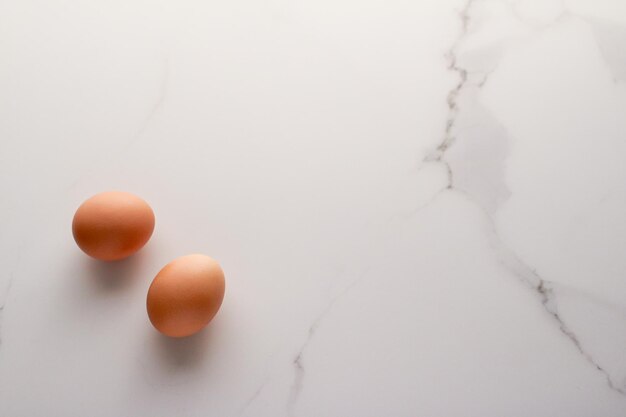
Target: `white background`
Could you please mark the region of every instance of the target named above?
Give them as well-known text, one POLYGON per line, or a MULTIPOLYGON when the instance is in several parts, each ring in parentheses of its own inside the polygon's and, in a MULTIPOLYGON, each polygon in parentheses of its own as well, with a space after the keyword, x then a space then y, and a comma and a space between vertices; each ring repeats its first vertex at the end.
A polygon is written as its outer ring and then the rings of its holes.
POLYGON ((624 417, 626 409, 626 3, 621 0, 458 0, 290 0, 146 1, 0 0, 0 415, 8 417, 101 416, 407 417, 414 416, 624 417), (184 340, 170 340, 156 333, 146 317, 145 296, 152 278, 170 259, 196 251, 219 259, 228 277, 224 308, 205 332, 184 340), (73 243, 70 224, 74 211, 88 196, 111 188, 136 193, 151 203, 157 219, 154 237, 139 255, 111 265, 90 260, 73 243))

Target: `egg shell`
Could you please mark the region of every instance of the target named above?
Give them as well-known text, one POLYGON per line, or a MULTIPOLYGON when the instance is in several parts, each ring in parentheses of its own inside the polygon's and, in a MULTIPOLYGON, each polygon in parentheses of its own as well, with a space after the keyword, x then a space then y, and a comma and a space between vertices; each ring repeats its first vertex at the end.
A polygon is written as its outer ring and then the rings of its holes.
POLYGON ((156 329, 167 336, 176 337, 183 337, 191 335, 201 330, 211 321, 218 311, 223 301, 225 290, 225 280, 223 271, 217 261, 205 255, 195 254, 177 258, 161 269, 152 282, 147 295, 147 310, 150 321, 156 329))
POLYGON ((75 240, 80 249, 90 256, 100 260, 111 261, 126 258, 141 249, 148 241, 152 235, 155 224, 155 218, 153 210, 144 200, 130 193, 117 191, 111 191, 98 194, 88 199, 77 210, 72 221, 72 231, 75 240))

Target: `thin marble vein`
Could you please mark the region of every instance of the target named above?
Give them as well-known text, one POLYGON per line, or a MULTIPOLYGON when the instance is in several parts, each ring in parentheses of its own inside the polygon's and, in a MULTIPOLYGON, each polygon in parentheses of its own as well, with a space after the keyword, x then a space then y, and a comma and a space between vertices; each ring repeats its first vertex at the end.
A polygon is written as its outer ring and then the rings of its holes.
POLYGON ((15 271, 19 265, 20 259, 20 254, 18 254, 14 269, 9 273, 9 277, 5 289, 2 301, 2 304, 0 304, 0 345, 2 342, 2 335, 1 333, 2 329, 2 325, 1 327, 4 312, 7 302, 10 291, 14 282, 15 276, 15 271))
POLYGON ((626 395, 626 390, 618 386, 612 378, 609 372, 597 362, 591 354, 587 352, 576 334, 567 324, 559 312, 556 301, 556 291, 559 284, 546 279, 539 275, 537 271, 520 258, 513 250, 506 245, 498 234, 493 218, 470 196, 457 190, 453 191, 463 194, 467 200, 471 201, 482 210, 484 215, 488 222, 489 226, 489 239, 501 265, 537 294, 545 311, 550 315, 557 324, 561 333, 569 339, 574 345, 580 354, 592 365, 605 376, 609 388, 623 395, 626 395))
POLYGON ((350 283, 346 288, 330 300, 326 306, 314 320, 309 327, 306 339, 302 344, 292 360, 293 374, 293 378, 287 402, 287 413, 288 417, 294 417, 296 414, 296 406, 303 388, 303 384, 306 372, 303 360, 303 355, 313 339, 319 327, 339 300, 345 296, 352 289, 363 280, 365 273, 350 283))
POLYGON ((268 383, 270 379, 266 377, 253 393, 244 403, 241 407, 240 410, 237 415, 240 417, 243 416, 248 409, 256 400, 260 395, 265 387, 268 383))
POLYGON ((576 334, 567 326, 556 308, 555 297, 555 291, 554 284, 542 279, 538 287, 535 288, 537 292, 541 295, 543 306, 553 317, 559 324, 561 332, 567 336, 574 344, 577 349, 595 368, 606 376, 607 382, 610 388, 622 394, 626 394, 626 390, 616 385, 613 381, 609 373, 587 352, 586 352, 576 334))
POLYGON ((129 146, 141 137, 159 110, 162 106, 166 96, 170 75, 170 67, 169 56, 165 56, 163 63, 163 71, 156 100, 153 103, 147 115, 142 124, 141 124, 129 146))
POLYGON ((470 20, 469 12, 473 4, 474 0, 468 0, 459 14, 461 21, 461 29, 460 33, 446 54, 448 61, 448 69, 458 74, 459 80, 457 84, 449 91, 446 99, 448 110, 448 115, 442 140, 435 150, 435 151, 427 155, 423 162, 436 162, 444 164, 447 171, 448 181, 447 189, 452 189, 454 184, 453 177, 453 172, 450 165, 444 158, 445 153, 453 144, 456 138, 454 134, 454 129, 459 111, 458 100, 458 96, 464 89, 468 81, 468 71, 457 64, 457 50, 465 38, 468 33, 470 20))
MULTIPOLYGON (((449 162, 445 159, 446 153, 454 143, 456 139, 454 132, 460 110, 458 99, 468 86, 468 70, 458 64, 457 51, 469 32, 471 20, 471 9, 476 0, 468 0, 459 14, 461 25, 460 34, 447 52, 449 62, 448 69, 459 75, 459 81, 447 94, 448 116, 444 131, 443 139, 433 152, 426 157, 423 162, 433 162, 443 164, 448 172, 448 183, 446 187, 435 194, 429 202, 416 211, 420 211, 437 199, 444 191, 453 192, 462 196, 480 209, 483 213, 488 223, 489 239, 499 261, 510 273, 517 277, 537 294, 543 308, 552 318, 558 326, 562 334, 570 340, 582 356, 593 366, 605 376, 609 388, 622 395, 626 395, 626 390, 616 384, 607 370, 601 366, 585 348, 575 333, 566 323, 557 308, 555 289, 557 284, 541 277, 537 272, 517 255, 512 249, 507 246, 499 235, 493 218, 483 206, 475 198, 464 191, 454 187, 454 173, 449 162)), ((567 11, 563 11, 550 25, 557 23, 570 15, 567 11)), ((480 88, 487 80, 490 73, 486 73, 484 78, 476 86, 480 88)), ((300 365, 300 355, 296 362, 300 365)))

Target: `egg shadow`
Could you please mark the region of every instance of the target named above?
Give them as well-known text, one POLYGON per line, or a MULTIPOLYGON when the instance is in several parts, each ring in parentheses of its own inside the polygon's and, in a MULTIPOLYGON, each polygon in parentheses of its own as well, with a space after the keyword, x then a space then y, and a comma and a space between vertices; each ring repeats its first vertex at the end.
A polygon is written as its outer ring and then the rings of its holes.
POLYGON ((145 262, 145 257, 143 253, 138 253, 122 260, 106 262, 90 258, 86 260, 85 270, 91 283, 96 291, 100 293, 117 293, 129 288, 134 284, 141 280, 140 271, 145 262))
POLYGON ((183 371, 197 369, 210 355, 210 347, 212 336, 212 330, 210 326, 195 334, 190 336, 179 338, 174 338, 166 336, 155 331, 152 336, 156 352, 156 361, 165 368, 183 371))

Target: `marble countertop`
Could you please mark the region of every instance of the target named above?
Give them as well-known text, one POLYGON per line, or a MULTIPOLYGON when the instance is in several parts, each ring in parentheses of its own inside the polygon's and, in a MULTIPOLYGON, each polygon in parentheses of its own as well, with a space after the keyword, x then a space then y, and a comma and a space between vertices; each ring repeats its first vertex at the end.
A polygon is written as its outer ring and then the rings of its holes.
POLYGON ((407 417, 419 416, 620 417, 626 416, 626 1, 620 0, 300 0, 169 1, 117 0, 103 2, 26 0, 0 2, 0 396, 0 416, 407 417), (197 251, 220 260, 228 278, 223 308, 206 331, 184 340, 166 339, 151 327, 145 311, 146 290, 157 271, 175 257, 197 251), (70 225, 75 208, 87 197, 110 188, 138 193, 153 206, 157 219, 155 234, 144 250, 128 260, 106 264, 87 259, 73 242, 70 225))

